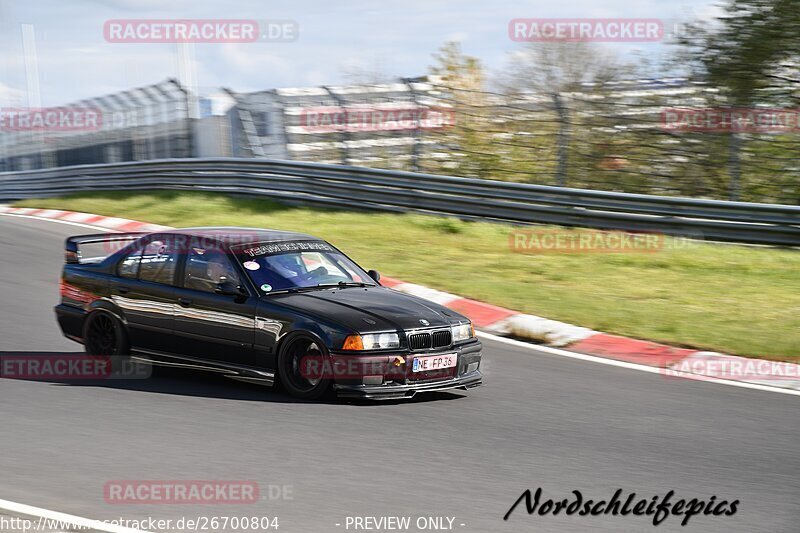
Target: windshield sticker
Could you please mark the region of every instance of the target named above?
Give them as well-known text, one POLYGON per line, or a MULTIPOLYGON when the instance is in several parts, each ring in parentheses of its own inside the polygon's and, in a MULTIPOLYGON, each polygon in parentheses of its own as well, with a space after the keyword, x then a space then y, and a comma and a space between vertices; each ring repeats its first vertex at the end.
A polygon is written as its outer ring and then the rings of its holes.
POLYGON ((272 290, 272 286, 268 284, 264 284, 260 286, 261 290, 265 292, 269 292, 272 290))
POLYGON ((253 248, 245 249, 244 252, 251 257, 279 254, 287 252, 300 251, 333 251, 332 247, 326 243, 322 242, 297 241, 282 242, 266 244, 253 248))
POLYGON ((247 261, 243 263, 243 266, 247 269, 253 271, 261 269, 260 268, 260 264, 255 261, 247 261))

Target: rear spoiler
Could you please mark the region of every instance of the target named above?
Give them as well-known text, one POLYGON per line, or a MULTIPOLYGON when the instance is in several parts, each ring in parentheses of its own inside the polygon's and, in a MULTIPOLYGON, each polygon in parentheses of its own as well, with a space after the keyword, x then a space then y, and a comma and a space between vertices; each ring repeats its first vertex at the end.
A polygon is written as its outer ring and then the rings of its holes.
POLYGON ((104 257, 108 256, 122 248, 128 243, 114 246, 113 243, 120 243, 124 241, 131 242, 149 233, 143 232, 130 232, 128 233, 107 233, 73 236, 67 238, 65 244, 65 262, 69 264, 79 264, 82 258, 80 250, 80 246, 90 244, 108 243, 110 245, 104 250, 107 252, 104 257))

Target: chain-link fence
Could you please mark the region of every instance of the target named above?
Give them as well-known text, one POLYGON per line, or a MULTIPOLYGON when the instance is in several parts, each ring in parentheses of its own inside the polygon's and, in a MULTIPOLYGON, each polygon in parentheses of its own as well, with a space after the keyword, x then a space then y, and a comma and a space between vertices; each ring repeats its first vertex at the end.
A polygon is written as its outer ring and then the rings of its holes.
POLYGON ((187 91, 174 79, 161 83, 52 108, 31 109, 25 108, 14 109, 4 108, 0 130, 0 170, 14 171, 65 166, 80 164, 107 163, 175 157, 189 157, 193 156, 191 123, 187 91))
POLYGON ((449 88, 433 77, 382 85, 287 89, 239 96, 235 119, 248 114, 249 128, 239 120, 239 155, 272 157, 418 171, 521 182, 627 192, 795 204, 800 203, 799 112, 791 107, 792 98, 784 99, 782 108, 757 106, 734 121, 709 127, 710 116, 726 113, 725 103, 717 89, 681 78, 608 83, 566 93, 507 93, 449 88), (764 117, 784 122, 764 126, 764 117))
MULTIPOLYGON (((449 91, 447 103, 456 110, 456 127, 444 134, 456 165, 448 168, 458 175, 614 191, 795 204, 800 203, 800 129, 797 122, 800 114, 789 98, 778 105, 767 103, 747 109, 729 109, 716 89, 683 79, 642 82, 622 82, 570 93, 505 95, 485 92, 449 91)), ((440 172, 433 165, 425 170, 440 172)))
POLYGON ((190 112, 190 94, 174 81, 80 102, 65 108, 95 110, 103 120, 94 130, 43 131, 33 128, 0 132, 0 169, 20 170, 88 163, 108 163, 174 157, 251 157, 331 163, 611 191, 800 205, 800 132, 796 94, 769 95, 753 110, 741 110, 737 119, 711 125, 710 118, 725 115, 725 102, 717 89, 684 78, 614 82, 570 92, 505 92, 449 87, 433 76, 380 84, 284 89, 245 93, 224 90, 225 104, 215 116, 196 120, 190 112))

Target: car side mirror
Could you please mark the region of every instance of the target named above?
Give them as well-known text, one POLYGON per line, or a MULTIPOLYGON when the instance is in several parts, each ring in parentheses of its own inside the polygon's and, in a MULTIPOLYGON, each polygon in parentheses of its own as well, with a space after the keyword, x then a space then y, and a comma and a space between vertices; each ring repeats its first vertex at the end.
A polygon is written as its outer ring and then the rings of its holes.
POLYGON ((368 274, 375 282, 379 282, 381 277, 379 272, 375 270, 370 270, 369 269, 368 274))
POLYGON ((232 281, 225 280, 221 282, 216 285, 215 292, 216 294, 228 296, 242 296, 243 292, 241 287, 232 281))

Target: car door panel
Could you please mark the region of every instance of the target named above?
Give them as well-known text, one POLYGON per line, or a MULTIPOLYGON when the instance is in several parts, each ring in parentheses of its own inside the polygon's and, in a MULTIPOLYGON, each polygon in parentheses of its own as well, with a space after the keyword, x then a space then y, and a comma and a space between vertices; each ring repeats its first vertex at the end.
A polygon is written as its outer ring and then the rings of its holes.
POLYGON ((183 288, 176 288, 175 297, 178 303, 175 307, 174 329, 175 341, 179 353, 205 359, 248 365, 254 364, 253 347, 255 332, 255 301, 250 299, 240 302, 235 301, 234 297, 205 293, 183 288))
POLYGON ((177 353, 209 360, 244 365, 255 365, 256 361, 253 349, 256 326, 255 317, 257 298, 250 295, 233 296, 217 294, 213 290, 221 280, 240 282, 232 264, 223 252, 194 248, 187 251, 181 285, 175 288, 174 299, 175 306, 174 333, 177 353))
POLYGON ((172 287, 160 286, 142 282, 127 280, 123 283, 114 283, 111 289, 112 299, 123 312, 128 323, 130 345, 135 348, 143 348, 164 351, 170 349, 172 342, 172 329, 174 290, 172 287))
POLYGON ((118 276, 110 282, 110 297, 122 312, 127 323, 131 347, 160 351, 169 351, 172 347, 174 292, 172 282, 178 258, 174 251, 169 249, 162 240, 154 239, 142 244, 140 248, 132 252, 121 261, 118 267, 118 276), (145 277, 163 282, 150 281, 141 279, 141 263, 144 259, 149 263, 145 270, 145 277), (153 276, 157 269, 159 275, 153 276))

